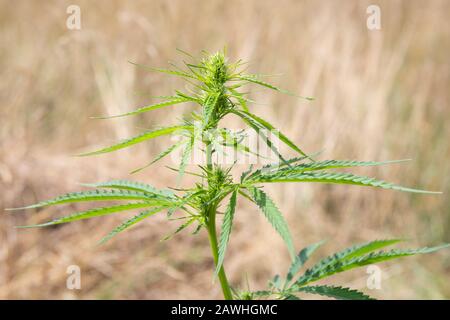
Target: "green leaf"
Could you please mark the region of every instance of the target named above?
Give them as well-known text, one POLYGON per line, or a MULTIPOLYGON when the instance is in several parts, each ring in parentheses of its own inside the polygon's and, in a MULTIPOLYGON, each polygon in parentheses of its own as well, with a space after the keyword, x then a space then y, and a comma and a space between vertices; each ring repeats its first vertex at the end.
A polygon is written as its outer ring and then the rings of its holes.
POLYGON ((60 196, 49 200, 44 201, 28 206, 20 208, 8 209, 6 210, 18 210, 36 208, 55 205, 76 202, 95 201, 118 200, 145 200, 149 201, 155 198, 154 196, 147 193, 131 191, 129 190, 94 190, 92 191, 88 191, 69 193, 60 196))
POLYGON ((134 170, 130 173, 133 174, 143 170, 144 169, 168 155, 179 147, 186 142, 183 140, 182 140, 177 143, 171 146, 167 149, 160 153, 156 158, 146 165, 137 169, 134 170))
POLYGON ((375 300, 367 295, 359 291, 345 287, 321 285, 322 286, 307 286, 299 288, 298 291, 312 294, 316 294, 333 298, 340 300, 375 300))
POLYGON ((183 176, 184 176, 185 170, 188 164, 190 158, 194 143, 194 139, 192 138, 186 143, 185 144, 185 148, 184 148, 180 164, 179 168, 178 183, 179 184, 183 176))
POLYGON ((285 161, 287 163, 279 163, 281 162, 272 163, 265 165, 259 169, 255 170, 253 173, 249 173, 251 172, 251 167, 248 172, 241 181, 245 181, 250 180, 256 177, 258 177, 262 174, 267 174, 277 172, 287 168, 293 167, 291 166, 296 163, 304 160, 308 158, 309 157, 304 156, 302 157, 297 157, 289 159, 285 161))
MULTIPOLYGON (((190 171, 186 171, 185 169, 184 174, 186 174, 191 175, 197 177, 204 178, 205 176, 201 174, 190 171)), ((165 167, 175 172, 179 172, 179 169, 168 166, 165 167)))
POLYGON ((298 271, 299 271, 304 264, 315 250, 319 247, 325 242, 323 241, 316 243, 309 246, 301 250, 290 267, 286 277, 286 283, 290 282, 298 271))
POLYGON ((250 202, 255 203, 253 199, 254 198, 252 198, 246 193, 242 190, 240 188, 239 193, 239 194, 243 196, 245 198, 249 200, 250 202))
POLYGON ((199 223, 196 228, 192 233, 192 235, 197 235, 204 226, 204 224, 200 223, 199 223))
POLYGON ((229 90, 232 94, 238 101, 240 105, 244 111, 249 112, 248 106, 247 105, 248 99, 244 98, 243 94, 234 89, 230 88, 228 88, 229 90))
POLYGON ((212 115, 216 107, 218 100, 221 95, 220 93, 214 92, 212 93, 211 93, 207 96, 203 105, 203 120, 202 118, 203 123, 203 127, 207 126, 212 115))
POLYGON ((180 48, 176 48, 177 51, 189 57, 190 58, 195 59, 195 57, 191 54, 189 52, 185 51, 184 50, 180 48))
POLYGON ((251 118, 255 121, 259 123, 261 127, 266 129, 277 135, 280 140, 291 148, 295 151, 304 156, 308 157, 310 157, 297 146, 286 136, 279 130, 277 129, 271 124, 265 120, 251 113, 243 111, 236 111, 236 113, 241 113, 251 118))
POLYGON ((172 97, 172 99, 154 104, 142 107, 136 110, 127 113, 116 115, 111 116, 107 116, 93 117, 95 119, 108 119, 135 115, 146 112, 158 109, 164 107, 182 103, 186 102, 195 101, 195 99, 188 99, 184 97, 178 97, 174 96, 176 97, 172 97))
POLYGON ((407 161, 410 161, 410 159, 405 159, 401 160, 395 160, 379 162, 373 161, 365 161, 343 160, 329 160, 312 162, 308 163, 304 163, 293 166, 289 168, 284 168, 284 173, 300 173, 310 171, 314 171, 327 169, 344 168, 356 167, 375 166, 390 164, 399 163, 407 161))
POLYGON ((188 193, 184 195, 181 199, 179 199, 177 203, 170 208, 169 209, 167 213, 168 218, 169 217, 177 210, 184 207, 187 204, 194 199, 198 194, 198 192, 194 192, 192 193, 188 193))
POLYGON ((131 61, 128 62, 130 63, 138 67, 139 67, 154 71, 164 73, 171 75, 178 76, 185 78, 189 78, 197 80, 198 79, 194 76, 186 72, 173 70, 163 69, 159 68, 155 68, 148 66, 147 66, 140 64, 135 63, 131 61))
POLYGON ((96 155, 110 152, 125 148, 138 143, 157 137, 165 135, 170 134, 178 130, 187 129, 191 128, 188 126, 174 126, 170 127, 167 127, 155 130, 147 131, 139 135, 123 141, 119 143, 96 151, 81 154, 78 156, 85 156, 96 155))
POLYGON ((420 254, 431 253, 450 246, 450 243, 435 247, 428 247, 417 249, 405 249, 407 250, 397 249, 386 251, 372 252, 363 256, 354 254, 347 255, 345 259, 335 259, 330 263, 325 263, 321 262, 317 265, 306 271, 304 275, 299 278, 295 283, 295 286, 302 286, 308 283, 313 282, 332 275, 338 273, 358 267, 398 258, 420 254))
MULTIPOLYGON (((61 217, 45 223, 33 225, 23 226, 17 226, 17 228, 25 228, 42 227, 59 224, 71 222, 79 220, 85 219, 107 215, 113 213, 129 210, 148 207, 155 205, 155 203, 151 201, 146 202, 131 203, 127 204, 108 207, 97 208, 71 214, 67 216, 61 217)), ((158 206, 160 203, 158 200, 158 206)))
MULTIPOLYGON (((402 257, 410 256, 418 254, 423 254, 432 253, 445 248, 449 248, 450 244, 445 244, 440 246, 432 247, 427 247, 416 249, 404 249, 406 250, 398 249, 394 249, 386 252, 382 251, 377 252, 373 252, 363 257, 355 257, 349 260, 344 264, 343 269, 348 270, 353 268, 367 265, 385 261, 402 257)), ((341 272, 340 269, 339 267, 338 272, 341 272)))
POLYGON ((288 250, 292 258, 295 258, 295 253, 293 243, 288 226, 285 220, 273 201, 261 190, 257 188, 247 188, 255 202, 262 211, 274 228, 280 235, 285 242, 288 248, 288 250))
POLYGON ((385 240, 377 240, 356 245, 352 246, 325 258, 321 260, 305 272, 306 277, 311 274, 317 274, 324 270, 333 265, 352 258, 359 257, 376 250, 392 245, 401 241, 401 239, 389 239, 385 240))
POLYGON ((280 171, 259 176, 250 182, 254 183, 256 182, 260 183, 267 182, 265 183, 282 182, 315 182, 335 184, 345 184, 376 187, 386 189, 416 193, 439 194, 442 192, 428 191, 404 187, 373 178, 364 176, 355 175, 350 173, 328 172, 312 172, 292 173, 283 171, 280 171))
POLYGON ((232 228, 232 224, 236 206, 237 193, 238 191, 236 188, 231 195, 229 203, 224 214, 220 237, 218 252, 218 260, 216 266, 216 274, 218 274, 223 263, 225 255, 226 250, 228 243, 232 228))
POLYGON ((403 241, 402 239, 387 239, 383 240, 377 240, 353 246, 342 251, 334 255, 334 257, 338 257, 340 259, 346 259, 346 260, 361 256, 371 252, 403 241))
POLYGON ((222 136, 222 141, 220 141, 220 145, 233 148, 235 152, 240 152, 246 154, 251 154, 255 155, 259 158, 267 158, 255 152, 252 152, 248 146, 244 144, 240 143, 244 140, 244 137, 240 137, 234 136, 231 134, 225 129, 224 129, 220 131, 221 138, 222 136))
POLYGON ((132 226, 143 220, 148 217, 155 214, 160 211, 164 209, 164 207, 157 207, 159 208, 144 211, 137 215, 125 221, 120 225, 113 230, 106 236, 100 240, 99 244, 103 244, 119 233, 120 233, 126 230, 132 226))
POLYGON ((198 219, 196 218, 198 217, 193 217, 189 219, 186 222, 181 225, 172 233, 162 239, 162 241, 165 241, 170 239, 175 235, 183 230, 189 226, 198 219))
POLYGON ((275 275, 271 281, 270 280, 269 286, 276 289, 281 289, 281 283, 282 285, 281 278, 278 274, 276 275, 275 275))
POLYGON ((256 77, 242 75, 238 77, 241 80, 243 80, 257 84, 279 92, 294 96, 311 101, 311 100, 315 99, 311 97, 306 97, 300 96, 283 89, 277 87, 269 83, 268 83, 256 78, 256 77))
POLYGON ((90 187, 99 188, 108 188, 128 190, 137 191, 147 193, 154 195, 166 197, 174 197, 173 191, 166 189, 158 189, 148 184, 144 183, 126 180, 112 180, 112 181, 96 183, 83 183, 82 185, 90 187))
POLYGON ((273 143, 263 132, 265 128, 259 123, 252 118, 237 110, 231 110, 230 112, 237 115, 238 116, 257 133, 263 140, 271 149, 283 163, 288 165, 287 161, 284 158, 279 152, 277 148, 275 147, 273 143))

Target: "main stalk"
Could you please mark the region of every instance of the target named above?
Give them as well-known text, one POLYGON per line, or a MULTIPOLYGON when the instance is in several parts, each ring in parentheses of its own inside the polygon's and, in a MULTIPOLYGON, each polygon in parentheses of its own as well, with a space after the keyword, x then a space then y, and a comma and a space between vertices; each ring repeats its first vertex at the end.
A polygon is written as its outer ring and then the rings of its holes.
MULTIPOLYGON (((207 211, 207 226, 210 245, 215 265, 217 265, 218 261, 218 247, 216 229, 216 222, 215 224, 216 216, 216 212, 218 203, 215 202, 210 205, 207 211)), ((226 274, 223 265, 222 265, 218 273, 218 277, 221 285, 224 297, 227 300, 231 300, 233 299, 230 286, 228 282, 226 274)), ((207 144, 206 149, 206 155, 207 167, 209 170, 213 170, 212 155, 212 151, 211 144, 207 144)))
MULTIPOLYGON (((203 110, 204 123, 203 130, 213 130, 217 129, 217 124, 220 111, 224 109, 227 99, 223 96, 225 91, 225 83, 228 79, 228 69, 225 57, 218 53, 207 58, 204 62, 202 72, 204 79, 205 89, 207 96, 204 101, 203 110)), ((206 221, 210 244, 216 267, 218 263, 218 247, 216 229, 216 213, 220 200, 214 200, 205 207, 206 221)), ((208 186, 211 191, 212 186, 210 174, 213 172, 214 164, 212 160, 213 148, 211 141, 208 139, 206 142, 204 139, 206 158, 206 164, 208 171, 208 186)), ((218 276, 222 289, 225 300, 233 300, 231 289, 229 285, 223 265, 222 265, 218 272, 218 276)))

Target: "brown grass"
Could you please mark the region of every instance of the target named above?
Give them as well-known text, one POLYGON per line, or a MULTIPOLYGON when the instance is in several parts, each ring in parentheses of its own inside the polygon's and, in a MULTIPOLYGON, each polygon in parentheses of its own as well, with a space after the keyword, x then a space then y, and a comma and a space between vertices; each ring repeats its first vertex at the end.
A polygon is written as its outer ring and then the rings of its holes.
MULTIPOLYGON (((172 123, 185 108, 181 106, 158 111, 139 119, 102 121, 89 120, 88 116, 125 111, 152 100, 148 96, 168 94, 181 83, 175 79, 137 69, 126 62, 131 60, 154 66, 165 66, 167 60, 176 58, 176 47, 195 53, 203 49, 214 51, 227 44, 231 56, 251 60, 251 71, 263 73, 283 72, 284 76, 272 80, 279 85, 317 99, 311 103, 261 90, 253 92, 253 98, 266 104, 252 107, 255 113, 268 117, 309 152, 324 150, 322 158, 374 160, 413 158, 412 163, 361 171, 408 185, 444 191, 442 196, 421 196, 354 187, 293 184, 268 188, 289 221, 298 248, 321 239, 329 239, 328 244, 318 253, 323 255, 355 242, 387 237, 404 237, 414 239, 409 245, 435 244, 450 240, 450 208, 449 121, 450 48, 449 1, 379 1, 382 12, 382 30, 369 32, 366 27, 366 1, 250 1, 77 1, 82 11, 82 31, 70 31, 65 28, 66 8, 73 1, 0 1, 0 120, 0 209, 27 204, 62 193, 79 189, 77 183, 128 177, 127 172, 146 162, 149 156, 162 149, 162 140, 111 155, 83 159, 70 157, 74 153, 111 142, 157 124, 172 123)), ((40 221, 77 208, 60 209, 2 215, 0 225, 0 298, 217 298, 221 296, 218 284, 212 282, 212 263, 205 235, 181 234, 169 242, 158 241, 177 226, 160 215, 152 218, 103 247, 95 247, 95 242, 125 217, 119 215, 40 230, 17 230, 12 226, 40 221), (82 272, 82 291, 66 290, 66 267, 72 264, 80 265, 82 272)), ((269 277, 288 268, 288 257, 282 243, 255 208, 241 201, 226 263, 233 284, 245 286, 247 279, 253 289, 262 288, 269 277)), ((450 298, 448 251, 427 256, 381 265, 384 272, 383 290, 367 292, 382 298, 450 298)), ((173 185, 175 175, 164 169, 165 162, 141 173, 135 178, 160 186, 173 185)), ((363 269, 335 279, 357 288, 364 288, 366 275, 363 269)))

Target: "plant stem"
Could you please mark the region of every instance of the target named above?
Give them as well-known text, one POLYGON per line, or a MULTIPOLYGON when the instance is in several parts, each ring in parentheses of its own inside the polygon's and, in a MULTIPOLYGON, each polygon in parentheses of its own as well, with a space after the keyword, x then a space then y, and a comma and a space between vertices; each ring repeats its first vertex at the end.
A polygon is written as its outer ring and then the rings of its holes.
MULTIPOLYGON (((215 224, 216 216, 216 210, 219 203, 214 203, 209 206, 207 213, 208 220, 207 221, 207 226, 210 244, 211 250, 213 255, 215 266, 218 262, 218 248, 216 230, 216 222, 215 224)), ((218 273, 218 277, 220 282, 225 300, 231 300, 233 299, 230 286, 229 285, 223 265, 222 265, 218 273)), ((206 158, 207 167, 210 171, 213 169, 212 156, 212 145, 208 142, 205 149, 206 151, 206 158)))
POLYGON ((213 167, 212 160, 212 147, 211 143, 207 143, 209 144, 206 144, 206 150, 205 148, 206 156, 206 161, 207 167, 210 171, 213 167))
MULTIPOLYGON (((215 221, 216 213, 216 207, 214 204, 209 211, 208 228, 208 232, 210 243, 211 248, 215 264, 216 266, 218 261, 218 249, 216 231, 215 221)), ((222 289, 225 300, 233 300, 231 291, 226 275, 223 265, 222 265, 218 273, 218 277, 221 284, 222 289)))

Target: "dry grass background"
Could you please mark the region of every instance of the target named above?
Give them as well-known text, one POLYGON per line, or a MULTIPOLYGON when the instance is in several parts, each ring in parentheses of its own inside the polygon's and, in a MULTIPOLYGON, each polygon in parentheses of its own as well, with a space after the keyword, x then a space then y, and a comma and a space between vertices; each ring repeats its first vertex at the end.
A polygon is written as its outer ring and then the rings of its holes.
MULTIPOLYGON (((20 206, 80 188, 77 183, 130 177, 126 174, 163 148, 163 140, 106 156, 74 159, 71 154, 109 143, 155 125, 172 123, 186 108, 180 106, 154 112, 138 119, 90 120, 89 116, 128 110, 152 101, 149 96, 170 94, 181 83, 176 79, 140 70, 126 63, 131 60, 154 66, 166 66, 169 59, 177 59, 176 47, 195 53, 203 49, 214 51, 227 45, 230 56, 251 61, 251 71, 263 73, 284 73, 283 77, 272 79, 276 84, 316 98, 312 104, 263 90, 255 91, 251 97, 266 104, 252 106, 255 113, 268 117, 306 150, 312 152, 323 150, 322 158, 374 160, 413 158, 412 163, 360 171, 407 185, 445 191, 442 196, 426 196, 354 187, 295 184, 269 187, 271 193, 288 219, 298 248, 321 239, 329 240, 316 257, 329 253, 355 242, 387 237, 411 238, 410 246, 450 242, 449 182, 450 170, 449 120, 450 48, 449 1, 376 1, 382 9, 382 30, 369 32, 366 27, 366 1, 69 1, 2 1, 0 5, 0 211, 7 207, 20 206), (75 3, 81 6, 82 31, 68 31, 65 26, 67 5, 75 3)), ((103 247, 96 247, 95 242, 125 217, 119 215, 38 230, 16 230, 13 226, 43 220, 81 207, 69 206, 63 209, 50 209, 0 216, 0 298, 207 298, 221 297, 218 284, 212 282, 212 261, 205 235, 181 234, 169 242, 158 241, 177 226, 160 215, 148 220, 103 247), (72 264, 80 265, 82 272, 82 291, 66 290, 66 267, 72 264)), ((288 268, 288 257, 281 241, 254 207, 241 200, 225 266, 234 285, 262 288, 269 277, 288 268)), ((381 265, 383 272, 382 290, 368 292, 380 298, 450 298, 450 262, 448 251, 381 265)), ((164 169, 164 162, 134 177, 160 187, 173 184, 175 175, 164 169)), ((336 280, 356 288, 364 288, 367 275, 362 268, 336 280)))

